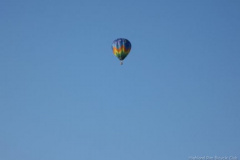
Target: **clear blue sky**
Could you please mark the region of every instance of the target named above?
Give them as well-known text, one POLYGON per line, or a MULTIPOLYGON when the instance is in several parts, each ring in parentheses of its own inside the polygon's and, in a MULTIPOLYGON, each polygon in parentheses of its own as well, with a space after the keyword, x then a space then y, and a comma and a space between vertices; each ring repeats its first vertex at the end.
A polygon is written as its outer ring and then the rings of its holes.
POLYGON ((138 0, 123 0, 119 1, 109 0, 51 0, 0 0, 0 160, 164 160, 181 160, 187 159, 191 156, 237 156, 240 160, 240 2, 236 0, 188 0, 184 1, 138 0), (113 54, 111 48, 112 41, 118 38, 128 38, 132 44, 132 50, 121 67, 118 60, 113 54))

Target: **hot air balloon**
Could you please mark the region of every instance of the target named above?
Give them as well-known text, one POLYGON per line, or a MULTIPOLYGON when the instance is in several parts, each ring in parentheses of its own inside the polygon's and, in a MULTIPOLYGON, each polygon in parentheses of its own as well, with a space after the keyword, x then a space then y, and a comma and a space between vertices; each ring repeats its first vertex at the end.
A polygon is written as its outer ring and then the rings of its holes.
POLYGON ((131 49, 131 44, 129 40, 123 38, 119 38, 115 40, 114 40, 112 44, 113 55, 114 54, 120 61, 121 66, 123 63, 123 61, 129 53, 131 49))

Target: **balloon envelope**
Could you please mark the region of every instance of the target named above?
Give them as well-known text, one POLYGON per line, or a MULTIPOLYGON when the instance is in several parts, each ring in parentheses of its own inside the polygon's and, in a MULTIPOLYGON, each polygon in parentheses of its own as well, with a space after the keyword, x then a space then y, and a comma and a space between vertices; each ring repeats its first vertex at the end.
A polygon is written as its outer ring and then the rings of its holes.
POLYGON ((124 60, 129 53, 131 49, 131 44, 129 40, 123 38, 119 38, 115 40, 114 40, 112 44, 112 47, 113 53, 120 61, 124 60))

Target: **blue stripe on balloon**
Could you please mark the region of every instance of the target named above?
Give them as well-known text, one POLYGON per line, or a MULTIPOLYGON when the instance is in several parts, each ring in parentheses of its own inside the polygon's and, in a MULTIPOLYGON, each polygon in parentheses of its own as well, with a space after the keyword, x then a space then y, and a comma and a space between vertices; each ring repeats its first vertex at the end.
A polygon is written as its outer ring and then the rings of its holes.
POLYGON ((122 47, 123 45, 126 49, 130 49, 131 47, 131 43, 126 39, 120 38, 115 40, 114 39, 112 46, 112 47, 116 47, 118 49, 122 47))

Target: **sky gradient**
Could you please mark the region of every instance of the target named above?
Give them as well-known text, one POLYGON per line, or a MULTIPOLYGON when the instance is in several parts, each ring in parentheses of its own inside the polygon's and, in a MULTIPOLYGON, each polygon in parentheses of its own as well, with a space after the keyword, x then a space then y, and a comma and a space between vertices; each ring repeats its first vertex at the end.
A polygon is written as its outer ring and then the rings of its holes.
POLYGON ((240 27, 240 2, 236 0, 186 0, 182 1, 142 0, 123 0, 119 1, 107 0, 91 0, 87 1, 77 0, 60 1, 34 0, 0 0, 0 160, 160 160, 164 159, 173 160, 182 160, 195 156, 235 156, 240 159, 240 27), (132 43, 132 50, 121 67, 119 60, 112 54, 111 45, 116 38, 127 38, 132 43))

